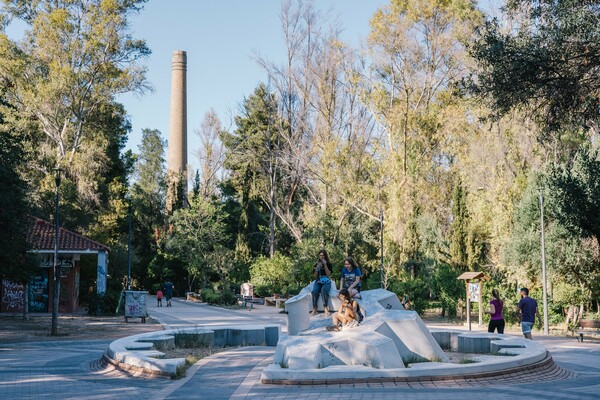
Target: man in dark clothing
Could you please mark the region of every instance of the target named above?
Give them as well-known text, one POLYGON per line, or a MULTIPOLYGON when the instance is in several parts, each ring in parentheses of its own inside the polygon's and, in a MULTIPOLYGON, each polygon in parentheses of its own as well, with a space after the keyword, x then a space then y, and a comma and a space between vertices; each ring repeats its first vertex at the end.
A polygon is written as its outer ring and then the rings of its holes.
POLYGON ((172 305, 171 303, 172 293, 174 286, 173 284, 170 280, 165 283, 165 292, 164 294, 166 298, 166 305, 167 307, 171 307, 172 305))
POLYGON ((535 322, 535 316, 537 315, 539 320, 541 320, 537 306, 536 300, 528 296, 529 292, 529 288, 521 288, 520 291, 521 299, 518 304, 517 312, 521 314, 521 324, 522 330, 524 337, 528 339, 532 339, 531 331, 535 322))

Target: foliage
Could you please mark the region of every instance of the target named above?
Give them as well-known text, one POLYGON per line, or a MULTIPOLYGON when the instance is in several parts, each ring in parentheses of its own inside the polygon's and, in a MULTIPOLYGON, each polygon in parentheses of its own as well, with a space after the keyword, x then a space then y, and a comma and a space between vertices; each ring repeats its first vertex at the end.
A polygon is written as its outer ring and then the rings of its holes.
POLYGON ((600 161, 598 148, 592 148, 590 144, 581 146, 572 163, 568 162, 554 165, 548 175, 548 183, 552 209, 556 219, 572 233, 576 235, 595 238, 596 241, 600 240, 600 161))
POLYGON ((261 257, 256 258, 250 267, 250 274, 252 284, 259 287, 264 286, 269 287, 272 293, 281 293, 284 288, 298 284, 298 277, 293 272, 292 268, 293 263, 289 257, 276 253, 273 258, 261 257))
POLYGON ((456 279, 461 274, 448 265, 442 264, 435 269, 431 280, 431 286, 430 286, 434 296, 441 302, 442 308, 442 316, 446 315, 451 318, 456 317, 458 304, 459 299, 465 298, 465 290, 463 282, 456 279))
POLYGON ((202 289, 202 299, 207 303, 213 305, 235 305, 237 302, 237 298, 233 292, 228 289, 220 290, 215 290, 210 288, 202 289))
POLYGON ((514 25, 505 28, 497 19, 489 21, 480 28, 478 37, 471 47, 471 54, 478 64, 475 83, 470 86, 475 93, 485 96, 489 101, 494 112, 503 115, 516 108, 526 110, 536 117, 536 121, 542 125, 546 131, 559 132, 565 129, 597 127, 600 96, 597 71, 600 62, 596 56, 600 50, 600 10, 595 1, 566 0, 560 1, 542 1, 510 0, 507 4, 508 13, 514 25))
POLYGON ((30 216, 30 205, 28 201, 29 187, 19 174, 18 168, 23 156, 22 146, 17 137, 7 132, 0 132, 0 227, 0 264, 2 268, 0 276, 20 282, 28 282, 39 266, 35 259, 27 255, 28 248, 27 235, 33 222, 30 216))
POLYGON ((2 19, 18 18, 28 26, 23 41, 18 43, 10 40, 4 32, 0 33, 0 73, 3 78, 2 95, 8 104, 2 104, 2 110, 7 116, 7 122, 24 134, 30 132, 39 136, 39 158, 46 161, 40 166, 48 171, 48 164, 64 168, 67 176, 73 180, 79 193, 88 198, 95 197, 94 176, 105 171, 107 134, 94 128, 94 123, 101 110, 111 103, 115 95, 131 91, 142 91, 145 87, 145 69, 137 61, 151 53, 143 41, 133 39, 128 32, 128 17, 140 9, 144 0, 133 0, 29 1, 3 0, 2 19))

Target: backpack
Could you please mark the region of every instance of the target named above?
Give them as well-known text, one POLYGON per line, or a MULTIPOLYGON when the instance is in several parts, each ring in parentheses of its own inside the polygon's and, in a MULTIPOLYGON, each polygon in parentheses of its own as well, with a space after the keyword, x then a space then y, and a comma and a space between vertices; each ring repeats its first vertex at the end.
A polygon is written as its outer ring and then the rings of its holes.
POLYGON ((361 323, 363 321, 364 317, 360 309, 360 304, 355 300, 357 306, 356 311, 356 313, 358 317, 358 323, 361 323))

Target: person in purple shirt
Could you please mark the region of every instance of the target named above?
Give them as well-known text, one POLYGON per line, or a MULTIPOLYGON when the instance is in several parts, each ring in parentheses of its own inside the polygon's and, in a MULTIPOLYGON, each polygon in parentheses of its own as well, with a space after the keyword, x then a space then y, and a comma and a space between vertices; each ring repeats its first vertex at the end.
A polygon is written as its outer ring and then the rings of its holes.
POLYGON ((504 334, 505 322, 503 316, 503 301, 500 297, 497 289, 493 289, 492 292, 493 299, 490 302, 490 309, 485 311, 485 313, 490 314, 490 319, 488 327, 488 332, 493 333, 496 328, 499 334, 504 334))
POLYGON ((520 291, 521 299, 518 304, 517 312, 521 314, 521 324, 522 330, 524 337, 528 339, 532 339, 531 331, 535 322, 535 316, 537 315, 538 319, 541 320, 537 306, 536 300, 528 296, 529 294, 529 288, 521 288, 520 291))

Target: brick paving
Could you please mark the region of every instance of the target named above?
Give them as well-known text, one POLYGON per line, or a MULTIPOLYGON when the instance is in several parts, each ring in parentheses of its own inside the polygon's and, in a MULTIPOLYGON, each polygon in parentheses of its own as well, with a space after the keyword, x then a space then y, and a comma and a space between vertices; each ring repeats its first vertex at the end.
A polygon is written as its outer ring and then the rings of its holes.
MULTIPOLYGON (((282 385, 264 384, 260 382, 260 371, 272 361, 273 348, 253 348, 235 349, 206 358, 190 368, 186 377, 180 380, 150 379, 144 376, 132 377, 110 366, 103 366, 99 361, 108 344, 107 340, 10 344, 0 342, 0 399, 228 399, 422 399, 442 400, 501 399, 511 398, 528 399, 596 399, 600 390, 600 343, 577 343, 574 338, 539 337, 535 339, 542 342, 549 350, 554 362, 534 366, 532 371, 515 371, 494 377, 486 376, 437 380, 363 382, 357 381, 351 384, 329 383, 314 385, 282 385)), ((192 323, 217 317, 221 320, 239 320, 265 323, 267 316, 251 312, 243 318, 239 312, 203 307, 192 308, 178 301, 170 311, 174 315, 164 317, 178 324, 184 324, 189 317, 197 314, 192 323)))

